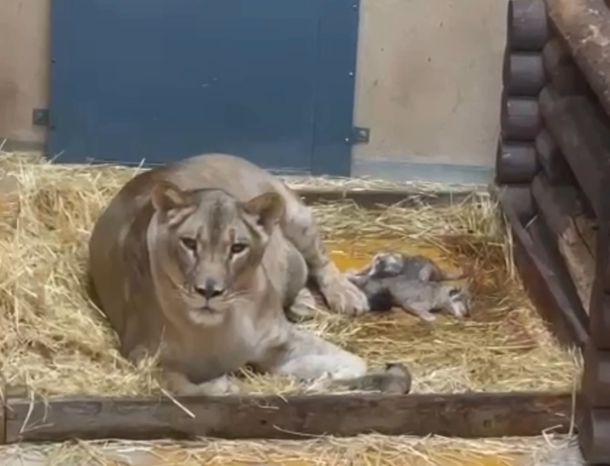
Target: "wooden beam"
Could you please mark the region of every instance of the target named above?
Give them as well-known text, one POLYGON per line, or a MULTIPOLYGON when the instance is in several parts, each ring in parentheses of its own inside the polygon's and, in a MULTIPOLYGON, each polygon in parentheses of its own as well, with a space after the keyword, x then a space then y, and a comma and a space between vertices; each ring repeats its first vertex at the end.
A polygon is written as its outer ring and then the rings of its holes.
POLYGON ((4 387, 0 387, 0 445, 6 444, 6 413, 5 396, 5 392, 4 387))
MULTIPOLYGON (((600 221, 596 240, 596 266, 595 275, 590 306, 590 328, 591 338, 595 346, 599 349, 610 350, 610 276, 610 225, 609 225, 607 214, 603 218, 607 221, 600 221)), ((610 199, 606 197, 602 202, 602 212, 608 212, 610 199)))
POLYGON ((610 158, 610 131, 605 120, 607 117, 585 97, 561 97, 556 94, 553 89, 547 86, 542 91, 539 98, 541 113, 551 134, 567 160, 575 177, 593 209, 597 217, 601 216, 600 199, 603 194, 604 182, 608 168, 607 163, 610 158))
POLYGON ((610 114, 610 11, 602 0, 554 0, 547 2, 548 15, 553 26, 565 41, 577 64, 608 114, 610 114))
POLYGON ((552 252, 548 247, 551 241, 547 230, 538 217, 529 222, 527 231, 515 211, 512 191, 506 190, 501 197, 501 205, 511 228, 514 248, 513 253, 515 264, 527 292, 543 319, 550 324, 551 330, 562 343, 568 346, 583 347, 588 338, 587 330, 578 317, 578 313, 554 271, 559 267, 553 260, 552 252))
POLYGON ((351 436, 367 433, 424 436, 431 434, 467 438, 540 435, 543 430, 558 426, 560 431, 566 431, 572 415, 571 394, 535 393, 471 393, 467 394, 387 396, 379 395, 319 395, 292 397, 195 397, 178 399, 188 412, 167 398, 97 399, 90 398, 54 400, 9 400, 6 442, 59 442, 77 438, 85 440, 104 439, 148 440, 165 438, 190 439, 204 436, 232 439, 268 438, 273 439, 326 435, 351 436))
POLYGON ((531 183, 522 183, 524 184, 497 185, 493 185, 490 191, 493 199, 496 203, 501 202, 510 203, 510 210, 521 224, 527 224, 536 214, 534 202, 531 193, 531 183))
POLYGON ((563 45, 563 41, 558 38, 552 38, 544 47, 542 53, 542 58, 544 65, 544 70, 547 78, 560 95, 575 95, 588 94, 590 91, 587 83, 569 53, 563 45))
POLYGON ((590 338, 585 347, 584 356, 585 363, 581 390, 582 396, 586 398, 588 405, 593 408, 601 408, 610 409, 610 351, 596 348, 593 340, 590 338))
POLYGON ((588 465, 599 465, 610 464, 610 432, 610 409, 598 408, 593 408, 589 406, 585 400, 579 400, 579 414, 577 420, 577 425, 579 432, 578 439, 583 458, 588 465))
MULTIPOLYGON (((595 248, 596 234, 593 221, 584 215, 580 200, 577 191, 570 186, 555 187, 550 184, 545 175, 541 174, 534 179, 532 186, 532 193, 541 214, 546 224, 555 236, 558 256, 555 261, 568 275, 562 280, 562 287, 568 295, 577 292, 576 296, 571 301, 583 326, 588 327, 588 320, 587 316, 590 302, 595 271, 595 248)), ((561 273, 556 271, 559 279, 561 273)))
POLYGON ((547 129, 543 129, 538 135, 535 141, 536 154, 539 163, 542 167, 550 183, 556 185, 576 184, 576 182, 569 166, 563 155, 547 129))

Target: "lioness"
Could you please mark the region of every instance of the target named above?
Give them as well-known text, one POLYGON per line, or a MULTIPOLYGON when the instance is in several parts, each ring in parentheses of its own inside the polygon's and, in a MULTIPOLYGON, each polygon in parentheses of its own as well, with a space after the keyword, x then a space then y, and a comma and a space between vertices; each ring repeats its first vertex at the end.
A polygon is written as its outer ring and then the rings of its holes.
MULTIPOLYGON (((331 378, 353 387, 372 378, 361 358, 295 326, 287 320, 284 310, 300 303, 308 274, 315 280, 331 309, 348 314, 360 314, 369 310, 366 296, 340 273, 326 252, 310 209, 282 182, 266 171, 243 159, 226 154, 209 154, 194 157, 137 175, 122 188, 99 218, 93 230, 89 246, 89 269, 92 299, 107 317, 119 336, 121 354, 136 363, 147 354, 158 353, 170 389, 179 394, 225 394, 238 390, 227 374, 247 365, 266 372, 293 375, 301 379, 331 378)), ((377 376, 381 388, 388 383, 377 376)), ((389 381, 397 376, 388 372, 389 381)))

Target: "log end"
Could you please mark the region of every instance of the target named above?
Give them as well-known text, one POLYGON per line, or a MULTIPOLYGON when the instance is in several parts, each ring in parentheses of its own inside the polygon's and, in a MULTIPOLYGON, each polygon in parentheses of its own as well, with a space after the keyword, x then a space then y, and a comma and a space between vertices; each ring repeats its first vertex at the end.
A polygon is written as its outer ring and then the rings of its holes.
POLYGON ((549 26, 547 16, 546 4, 544 0, 510 0, 508 5, 507 18, 507 41, 512 51, 541 51, 549 37, 549 26))
POLYGON ((521 143, 503 142, 500 140, 497 147, 496 162, 496 179, 499 184, 511 184, 530 183, 539 170, 539 166, 534 145, 530 143, 521 143))
POLYGON ((542 121, 539 109, 538 99, 534 98, 520 97, 509 97, 505 89, 502 94, 501 111, 500 119, 502 139, 506 140, 522 142, 533 142, 542 128, 542 121))

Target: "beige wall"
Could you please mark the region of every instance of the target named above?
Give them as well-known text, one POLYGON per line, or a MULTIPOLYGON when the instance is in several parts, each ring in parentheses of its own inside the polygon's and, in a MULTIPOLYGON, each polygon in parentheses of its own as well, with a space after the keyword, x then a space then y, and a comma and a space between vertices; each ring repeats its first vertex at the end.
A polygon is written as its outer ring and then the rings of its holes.
MULTIPOLYGON (((501 65, 505 36, 506 0, 362 0, 355 124, 371 128, 370 144, 354 147, 354 156, 360 160, 386 159, 428 163, 445 163, 465 165, 492 165, 499 118, 499 101, 501 81, 501 65)), ((49 0, 0 0, 0 136, 20 141, 44 142, 44 131, 31 125, 31 113, 33 108, 46 106, 48 97, 48 72, 49 0)))
POLYGON ((49 55, 48 49, 50 0, 0 0, 0 137, 26 143, 40 143, 44 141, 45 135, 44 129, 32 125, 32 108, 46 108, 48 97, 49 55))
POLYGON ((362 0, 355 116, 355 125, 371 128, 371 143, 354 148, 354 157, 361 158, 409 159, 414 162, 477 165, 493 165, 498 128, 501 87, 501 71, 506 35, 506 0, 362 0))

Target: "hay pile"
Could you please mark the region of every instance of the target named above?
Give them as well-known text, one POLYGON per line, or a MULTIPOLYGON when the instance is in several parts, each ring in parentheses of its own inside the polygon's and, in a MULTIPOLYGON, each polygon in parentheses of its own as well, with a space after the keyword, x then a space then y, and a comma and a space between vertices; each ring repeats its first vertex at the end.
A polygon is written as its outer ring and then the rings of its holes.
MULTIPOLYGON (((557 346, 528 301, 511 267, 507 238, 493 202, 485 195, 475 195, 461 204, 443 208, 395 206, 367 212, 349 203, 318 205, 315 210, 325 237, 331 243, 346 236, 355 244, 373 238, 413 248, 433 248, 449 262, 472 266, 477 272, 471 285, 476 299, 473 317, 465 322, 442 318, 433 330, 423 326, 414 318, 400 312, 354 319, 321 311, 316 321, 304 324, 315 332, 365 357, 374 367, 389 361, 404 361, 413 370, 415 392, 447 392, 515 390, 571 390, 581 367, 577 358, 557 346)), ((84 291, 84 268, 89 230, 109 199, 137 170, 122 168, 48 165, 36 156, 3 154, 0 164, 3 175, 16 177, 21 185, 18 198, 0 195, 0 329, 0 372, 11 386, 26 387, 40 394, 151 394, 159 391, 152 365, 136 369, 118 355, 116 339, 89 301, 84 291)), ((244 374, 243 387, 253 393, 286 392, 307 390, 292 380, 244 374)))
POLYGON ((0 448, 0 460, 4 466, 28 466, 88 464, 111 466, 167 466, 171 465, 248 466, 273 465, 306 466, 372 466, 584 466, 584 462, 573 439, 568 436, 479 440, 475 441, 441 438, 385 437, 371 434, 347 439, 328 437, 295 441, 247 441, 209 440, 188 443, 162 442, 91 442, 67 443, 43 446, 15 446, 0 448))

